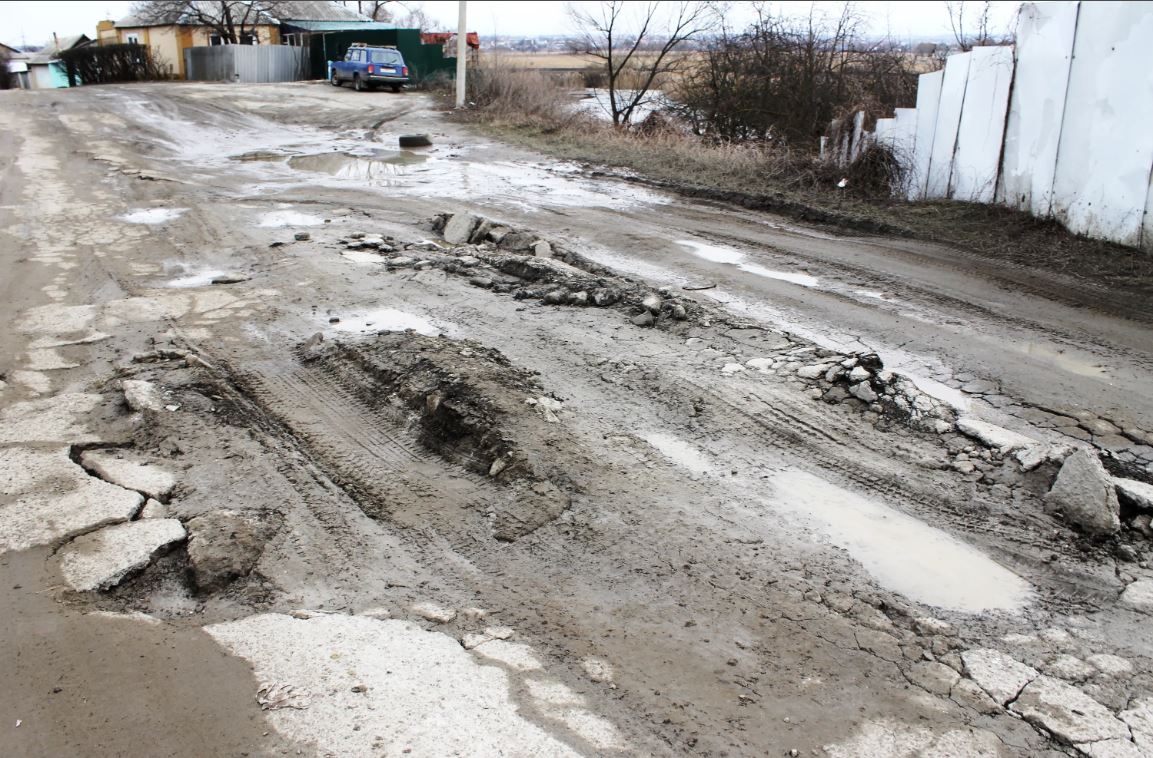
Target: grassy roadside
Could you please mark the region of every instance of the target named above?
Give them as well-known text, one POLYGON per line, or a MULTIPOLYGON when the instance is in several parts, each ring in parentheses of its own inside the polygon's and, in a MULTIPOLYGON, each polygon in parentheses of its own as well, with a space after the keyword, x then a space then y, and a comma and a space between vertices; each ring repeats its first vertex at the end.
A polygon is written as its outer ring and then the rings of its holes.
POLYGON ((849 190, 838 190, 836 184, 846 173, 801 156, 743 146, 703 144, 691 136, 665 129, 624 133, 586 117, 557 114, 557 90, 551 91, 552 108, 542 103, 545 94, 516 87, 518 98, 500 97, 460 118, 490 138, 529 148, 558 159, 579 162, 635 182, 656 186, 689 197, 711 199, 786 216, 842 233, 874 233, 942 243, 1003 265, 1008 264, 1036 273, 1054 272, 1136 297, 1153 296, 1153 253, 1077 236, 1054 222, 998 206, 947 201, 911 203, 893 200, 884 188, 884 177, 873 167, 848 172, 849 190), (519 111, 510 106, 510 101, 528 106, 519 111))

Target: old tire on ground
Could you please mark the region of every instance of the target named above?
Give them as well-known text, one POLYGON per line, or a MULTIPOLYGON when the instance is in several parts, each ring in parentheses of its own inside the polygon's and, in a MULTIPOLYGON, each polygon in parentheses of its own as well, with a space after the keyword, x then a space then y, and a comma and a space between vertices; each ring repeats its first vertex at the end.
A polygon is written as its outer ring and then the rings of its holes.
POLYGON ((332 69, 330 77, 330 82, 333 86, 338 87, 342 85, 338 77, 336 69, 332 69))
POLYGON ((432 145, 430 138, 425 134, 408 134, 399 136, 399 147, 423 147, 432 145))
POLYGON ((363 81, 359 75, 354 75, 353 84, 354 84, 354 88, 357 92, 361 92, 365 91, 365 87, 363 81))

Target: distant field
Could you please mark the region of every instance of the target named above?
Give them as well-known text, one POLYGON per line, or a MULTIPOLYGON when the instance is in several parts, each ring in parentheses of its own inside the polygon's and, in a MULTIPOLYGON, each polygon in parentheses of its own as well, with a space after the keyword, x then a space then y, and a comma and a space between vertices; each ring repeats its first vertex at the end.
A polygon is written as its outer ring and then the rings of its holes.
POLYGON ((535 69, 570 70, 577 71, 602 62, 590 55, 563 53, 520 53, 501 51, 497 52, 481 52, 481 64, 498 63, 512 68, 535 69))

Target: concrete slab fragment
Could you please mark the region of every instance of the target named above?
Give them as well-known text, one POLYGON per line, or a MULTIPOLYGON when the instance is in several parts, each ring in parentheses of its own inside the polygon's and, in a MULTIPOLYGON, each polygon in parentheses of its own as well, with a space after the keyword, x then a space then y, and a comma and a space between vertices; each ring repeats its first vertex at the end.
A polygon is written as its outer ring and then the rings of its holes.
POLYGON ((81 457, 81 465, 104 480, 128 489, 135 490, 150 498, 165 500, 175 486, 175 478, 171 473, 149 463, 145 460, 131 457, 128 453, 108 451, 91 450, 83 453, 81 457))
POLYGON ((60 560, 61 572, 66 582, 76 591, 89 591, 110 589, 135 572, 148 566, 156 554, 165 548, 184 539, 187 534, 178 519, 149 519, 113 525, 78 537, 62 549, 60 560))
POLYGON ((1025 687, 1011 709, 1027 721, 1043 728, 1065 741, 1077 744, 1098 742, 1113 739, 1129 740, 1130 736, 1129 728, 1105 707, 1074 686, 1047 676, 1039 676, 1025 687))
POLYGON ((573 750, 518 714, 516 703, 510 698, 508 674, 496 667, 481 665, 449 635, 426 631, 410 622, 331 614, 300 621, 281 614, 267 614, 207 627, 206 631, 229 651, 250 661, 259 682, 288 683, 312 691, 312 703, 305 709, 286 708, 267 712, 267 717, 280 733, 301 743, 315 743, 318 752, 345 755, 405 754, 415 756, 469 755, 474 756, 523 755, 575 756, 573 750), (372 728, 356 729, 362 723, 371 723, 372 728))
POLYGON ((84 418, 100 405, 103 399, 100 394, 80 393, 68 393, 15 404, 0 413, 0 444, 21 443, 53 443, 70 444, 94 442, 100 441, 99 437, 87 428, 84 418))
POLYGON ((97 528, 131 519, 141 507, 144 499, 139 493, 124 489, 90 476, 70 459, 68 447, 38 450, 17 447, 0 450, 0 553, 55 543, 97 528))
POLYGON ((967 674, 1000 704, 1004 705, 1018 696, 1022 688, 1039 676, 1039 672, 999 651, 991 649, 974 649, 961 654, 967 674))
POLYGON ((1131 503, 1137 508, 1153 511, 1153 485, 1139 481, 1125 478, 1113 477, 1113 483, 1119 497, 1131 503))
POLYGON ((1006 453, 1038 444, 1038 440, 986 422, 970 418, 962 418, 957 420, 956 424, 958 431, 983 443, 991 448, 999 449, 1002 453, 1006 453))

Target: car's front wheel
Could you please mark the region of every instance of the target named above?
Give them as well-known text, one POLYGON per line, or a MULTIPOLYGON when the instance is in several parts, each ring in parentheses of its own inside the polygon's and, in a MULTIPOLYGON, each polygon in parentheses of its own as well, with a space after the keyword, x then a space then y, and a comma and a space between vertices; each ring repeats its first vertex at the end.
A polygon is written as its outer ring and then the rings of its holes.
POLYGON ((400 93, 402 88, 402 85, 398 84, 392 84, 391 87, 393 93, 400 93))
POLYGON ((333 86, 338 87, 342 85, 338 77, 336 69, 332 69, 330 76, 330 82, 333 86))

